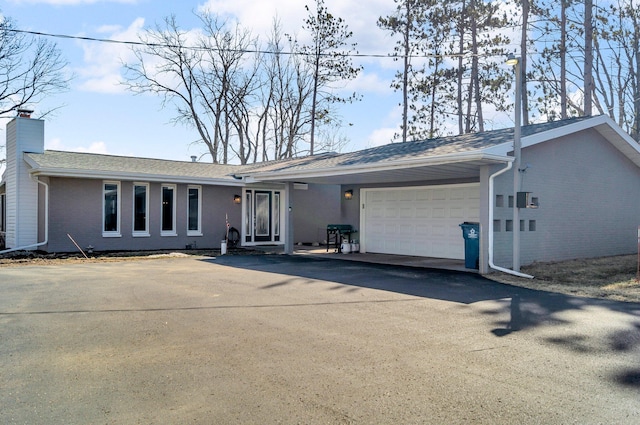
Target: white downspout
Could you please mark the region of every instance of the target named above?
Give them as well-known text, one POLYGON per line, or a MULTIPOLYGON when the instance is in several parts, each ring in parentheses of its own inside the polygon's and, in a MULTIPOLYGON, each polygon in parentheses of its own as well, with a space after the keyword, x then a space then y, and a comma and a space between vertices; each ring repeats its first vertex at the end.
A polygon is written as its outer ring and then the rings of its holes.
MULTIPOLYGON (((493 269, 520 277, 532 279, 534 278, 534 276, 497 266, 493 262, 494 238, 494 227, 493 225, 494 221, 493 217, 494 211, 494 179, 499 175, 510 170, 513 166, 513 162, 508 162, 506 167, 489 176, 489 223, 488 246, 489 266, 493 269)), ((516 223, 513 224, 515 227, 516 223)))
POLYGON ((0 255, 1 254, 33 248, 39 247, 44 245, 48 243, 48 234, 49 230, 48 226, 49 208, 49 185, 46 183, 41 181, 35 176, 32 178, 38 183, 45 187, 45 213, 44 211, 45 230, 44 228, 45 237, 44 241, 34 244, 13 248, 8 249, 0 251, 0 255))

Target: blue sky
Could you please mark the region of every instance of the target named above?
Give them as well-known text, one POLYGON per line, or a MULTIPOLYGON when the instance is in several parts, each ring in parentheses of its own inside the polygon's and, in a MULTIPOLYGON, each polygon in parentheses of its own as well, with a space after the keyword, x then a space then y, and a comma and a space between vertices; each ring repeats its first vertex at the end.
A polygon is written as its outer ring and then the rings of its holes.
MULTIPOLYGON (((63 105, 56 115, 47 119, 45 126, 45 148, 50 149, 79 151, 182 160, 189 160, 190 155, 199 155, 205 151, 204 146, 192 144, 198 138, 194 130, 170 124, 173 109, 162 110, 159 98, 149 95, 133 95, 118 83, 122 77, 121 61, 132 58, 129 48, 123 45, 55 38, 55 42, 70 64, 69 69, 75 76, 69 92, 61 94, 35 109, 63 105)), ((18 28, 46 33, 135 41, 140 30, 151 26, 173 13, 183 29, 191 29, 198 25, 193 12, 207 6, 224 17, 232 17, 261 37, 266 35, 276 15, 282 20, 284 32, 299 33, 306 15, 304 5, 313 0, 211 0, 207 1, 167 0, 6 0, 1 3, 0 13, 15 20, 18 28)), ((401 122, 400 96, 389 87, 399 63, 389 58, 358 58, 365 71, 345 89, 361 93, 363 100, 343 108, 342 113, 345 121, 354 124, 344 131, 350 142, 343 150, 350 151, 388 143, 401 122)), ((376 27, 376 18, 392 13, 395 8, 394 0, 324 0, 330 12, 345 19, 362 54, 386 54, 393 51, 394 42, 387 33, 376 27)), ((3 134, 6 120, 0 123, 3 134)))
MULTIPOLYGON (((122 76, 121 61, 131 57, 127 46, 57 38, 51 40, 56 42, 66 59, 70 62, 69 71, 75 75, 69 91, 49 100, 51 106, 64 105, 45 125, 45 148, 50 149, 81 151, 183 160, 204 152, 204 146, 191 144, 197 139, 196 131, 169 123, 174 111, 169 109, 162 110, 159 98, 149 95, 133 95, 118 83, 122 76)), ((2 2, 0 13, 16 21, 18 28, 38 32, 124 40, 137 40, 137 33, 144 27, 151 26, 174 13, 182 27, 188 29, 198 25, 193 12, 204 6, 210 7, 221 15, 234 17, 258 35, 266 34, 276 13, 282 21, 286 32, 299 32, 306 14, 304 0, 213 0, 208 2, 144 0, 10 0, 2 2)), ((362 61, 366 71, 348 87, 364 95, 363 101, 344 107, 343 114, 345 121, 354 123, 345 133, 351 141, 345 150, 354 150, 388 142, 399 122, 398 97, 389 87, 396 64, 390 59, 362 61)), ((392 0, 368 0, 366 11, 360 1, 325 0, 329 10, 345 19, 355 35, 361 53, 386 53, 392 49, 393 42, 386 33, 376 27, 375 22, 378 16, 392 12, 395 6, 392 0)), ((36 115, 38 110, 49 105, 35 105, 36 115)), ((5 120, 0 124, 4 133, 5 120)))

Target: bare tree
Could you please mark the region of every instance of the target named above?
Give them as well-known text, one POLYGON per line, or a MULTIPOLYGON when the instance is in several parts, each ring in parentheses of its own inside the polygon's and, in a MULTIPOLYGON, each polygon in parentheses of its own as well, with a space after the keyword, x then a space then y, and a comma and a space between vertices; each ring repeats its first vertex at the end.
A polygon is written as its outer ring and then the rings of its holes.
MULTIPOLYGON (((63 71, 67 65, 56 45, 41 38, 34 38, 17 30, 13 21, 8 18, 3 18, 0 22, 0 117, 5 117, 14 110, 22 108, 30 108, 52 95, 67 90, 71 77, 63 71)), ((39 116, 44 116, 52 111, 39 111, 39 116)), ((5 161, 1 158, 0 165, 5 161)))
POLYGON ((203 55, 198 79, 203 90, 201 101, 212 117, 218 138, 222 141, 222 163, 228 163, 231 150, 242 164, 247 163, 256 147, 256 141, 252 136, 251 125, 254 120, 254 112, 252 108, 256 101, 260 60, 256 39, 252 37, 250 32, 237 25, 229 29, 226 24, 210 14, 203 14, 201 17, 204 34, 201 38, 198 46, 203 55))
POLYGON ((263 123, 263 160, 290 158, 297 155, 301 145, 310 133, 311 123, 311 102, 314 85, 313 78, 313 70, 301 56, 287 53, 295 49, 295 43, 291 36, 283 37, 279 21, 275 20, 268 46, 272 54, 265 59, 265 69, 266 73, 263 87, 268 88, 268 96, 263 96, 263 107, 267 114, 267 118, 263 123), (269 155, 266 140, 271 141, 272 155, 269 155))
POLYGON ((583 36, 583 26, 577 18, 571 19, 571 15, 576 13, 573 0, 561 0, 560 3, 550 1, 546 3, 540 2, 537 5, 538 20, 544 24, 534 29, 538 35, 531 38, 539 38, 546 41, 538 56, 532 61, 531 77, 535 82, 535 90, 537 95, 529 105, 530 109, 536 109, 550 121, 584 114, 584 106, 570 93, 580 91, 584 81, 581 69, 585 58, 582 54, 584 45, 579 44, 583 36))
POLYGON ((578 2, 562 0, 559 5, 550 1, 545 4, 548 22, 544 34, 549 37, 559 34, 560 38, 555 40, 541 51, 541 55, 535 66, 535 72, 538 83, 537 88, 540 92, 536 106, 551 120, 576 115, 591 115, 594 109, 601 114, 607 114, 635 139, 640 140, 640 89, 640 63, 638 54, 640 43, 640 13, 634 0, 619 0, 603 6, 594 5, 592 1, 578 2), (581 99, 569 94, 582 94, 581 99))
POLYGON ((640 142, 640 12, 633 0, 619 0, 598 15, 599 28, 594 33, 594 47, 596 58, 595 89, 594 104, 610 116, 636 140, 640 142))
POLYGON ((591 116, 592 112, 594 84, 593 77, 593 21, 592 17, 593 7, 593 0, 585 0, 584 5, 585 10, 584 15, 584 81, 584 114, 587 116, 591 116))
POLYGON ((247 51, 257 51, 254 40, 249 33, 238 26, 229 29, 225 23, 206 13, 201 13, 200 18, 203 25, 201 34, 194 34, 181 30, 174 16, 166 18, 162 24, 144 32, 140 38, 145 46, 133 48, 136 59, 133 63, 124 64, 127 78, 124 84, 137 93, 153 93, 161 96, 163 106, 173 106, 176 111, 174 122, 194 127, 200 136, 200 142, 205 144, 214 163, 229 163, 231 150, 243 163, 249 158, 247 140, 249 97, 255 93, 254 77, 256 72, 253 62, 247 61, 247 51))

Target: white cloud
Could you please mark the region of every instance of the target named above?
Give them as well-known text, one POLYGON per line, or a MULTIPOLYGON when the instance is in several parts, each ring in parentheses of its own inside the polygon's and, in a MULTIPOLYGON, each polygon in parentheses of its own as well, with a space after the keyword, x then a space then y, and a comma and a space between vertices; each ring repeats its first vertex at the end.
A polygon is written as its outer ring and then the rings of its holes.
POLYGON ((208 11, 222 17, 229 17, 235 19, 244 27, 250 29, 254 34, 262 37, 270 33, 272 27, 273 19, 277 16, 282 23, 284 32, 291 33, 301 27, 305 14, 304 4, 298 0, 263 0, 259 1, 251 0, 209 0, 198 9, 201 11, 208 11))
MULTIPOLYGON (((235 19, 244 27, 250 29, 256 35, 263 37, 269 34, 275 17, 279 19, 283 27, 283 32, 294 35, 298 35, 303 40, 303 27, 304 21, 308 14, 304 7, 305 3, 298 0, 262 0, 258 2, 254 0, 209 0, 198 9, 208 10, 213 13, 235 19)), ((394 43, 389 37, 387 33, 377 27, 376 22, 380 16, 385 16, 393 12, 396 4, 389 0, 368 0, 365 5, 360 2, 337 0, 326 0, 325 5, 328 11, 338 17, 343 18, 349 30, 353 32, 353 41, 358 42, 357 49, 362 54, 381 54, 385 55, 392 52, 394 43)), ((392 59, 383 58, 384 62, 392 59)))
POLYGON ((27 4, 36 5, 41 4, 57 6, 68 6, 87 5, 99 3, 107 3, 130 4, 137 4, 139 0, 10 0, 12 3, 20 5, 21 4, 27 4))
MULTIPOLYGON (((80 90, 101 93, 123 93, 126 89, 120 84, 122 80, 121 69, 122 62, 133 57, 130 46, 116 43, 103 43, 88 41, 79 41, 84 53, 84 63, 82 67, 74 70, 82 82, 78 85, 80 90)), ((138 40, 138 32, 144 27, 144 19, 138 18, 131 23, 127 28, 116 26, 102 26, 97 30, 105 38, 122 41, 138 40)))
POLYGON ((45 142, 45 147, 46 149, 55 150, 65 150, 61 147, 62 145, 62 141, 58 138, 54 138, 45 142))
POLYGON ((393 89, 391 87, 391 80, 383 79, 381 75, 377 73, 369 72, 368 73, 366 68, 359 74, 357 78, 347 83, 344 90, 348 92, 352 92, 361 93, 365 92, 370 93, 376 93, 386 95, 393 93, 393 89))
POLYGON ((393 136, 399 132, 399 128, 390 128, 380 128, 373 131, 368 137, 367 147, 373 147, 380 146, 388 144, 392 142, 393 136))
POLYGON ((45 148, 48 150, 69 151, 72 152, 93 153, 98 154, 109 154, 108 150, 104 141, 95 141, 89 144, 89 146, 81 146, 71 147, 65 146, 61 139, 57 138, 54 138, 47 141, 45 148))
POLYGON ((101 141, 95 141, 97 142, 93 142, 88 146, 90 147, 79 147, 72 149, 73 151, 80 152, 91 153, 108 154, 108 151, 105 143, 101 141))

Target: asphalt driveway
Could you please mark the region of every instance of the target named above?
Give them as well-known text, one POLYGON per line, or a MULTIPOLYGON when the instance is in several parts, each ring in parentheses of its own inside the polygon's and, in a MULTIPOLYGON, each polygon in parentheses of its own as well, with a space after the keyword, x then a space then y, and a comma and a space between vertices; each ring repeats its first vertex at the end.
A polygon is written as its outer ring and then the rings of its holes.
POLYGON ((640 305, 568 297, 497 284, 473 274, 412 269, 297 256, 269 255, 205 258, 170 258, 102 263, 10 267, 0 268, 0 423, 41 424, 297 424, 376 423, 455 424, 553 424, 640 423, 640 305))

